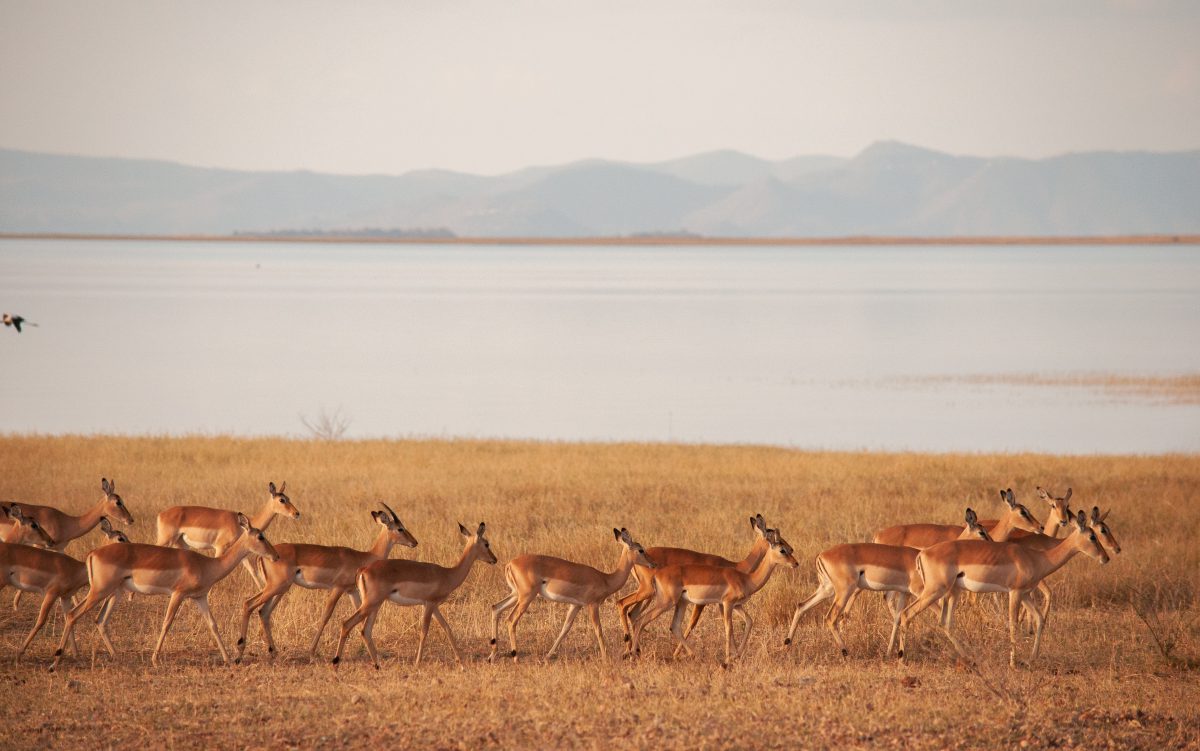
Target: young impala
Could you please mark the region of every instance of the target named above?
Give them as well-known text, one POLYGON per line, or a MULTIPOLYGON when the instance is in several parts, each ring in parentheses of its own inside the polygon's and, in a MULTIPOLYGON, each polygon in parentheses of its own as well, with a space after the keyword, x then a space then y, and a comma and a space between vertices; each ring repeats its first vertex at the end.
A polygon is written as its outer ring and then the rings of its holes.
POLYGON ((641 545, 634 541, 626 529, 613 529, 614 537, 623 547, 615 571, 607 573, 586 565, 551 556, 527 554, 517 556, 506 565, 504 571, 506 581, 511 591, 509 595, 492 606, 492 631, 490 661, 496 657, 499 622, 504 612, 512 608, 508 626, 512 658, 517 659, 516 626, 522 615, 539 595, 553 602, 566 603, 569 607, 561 631, 545 657, 553 658, 560 644, 570 629, 581 608, 587 608, 598 643, 602 659, 608 658, 600 621, 600 606, 606 598, 624 586, 635 564, 653 571, 657 566, 641 545))
MULTIPOLYGON (((217 557, 221 556, 241 535, 238 519, 240 512, 201 506, 175 506, 158 513, 156 545, 198 550, 212 549, 217 557)), ((298 519, 301 514, 286 494, 286 481, 278 489, 272 481, 268 485, 269 495, 262 507, 250 520, 252 527, 264 532, 277 515, 298 519)), ((255 568, 249 560, 244 560, 244 566, 259 587, 265 585, 255 568)))
MULTIPOLYGON (((638 654, 640 635, 646 626, 669 609, 675 608, 671 629, 678 643, 676 655, 680 648, 691 654, 681 627, 686 604, 702 605, 721 604, 725 633, 725 667, 730 666, 733 657, 732 642, 732 614, 734 609, 743 607, 750 597, 764 586, 777 566, 784 565, 794 568, 798 566, 791 547, 774 529, 768 535, 768 549, 765 556, 752 571, 744 573, 734 568, 690 564, 665 566, 655 569, 653 575, 655 598, 635 622, 632 637, 632 654, 638 654)), ((738 657, 743 653, 748 643, 753 623, 748 614, 743 613, 747 624, 746 632, 737 651, 738 657)))
MULTIPOLYGON (((916 558, 919 551, 914 548, 873 543, 852 543, 835 546, 816 556, 818 588, 811 596, 797 606, 784 642, 785 647, 790 645, 804 613, 824 601, 832 598, 833 602, 824 621, 844 657, 849 654, 838 627, 841 616, 854 594, 861 590, 885 592, 894 621, 884 657, 890 655, 896 638, 901 613, 909 595, 919 596, 922 590, 922 581, 916 567, 916 558)), ((979 525, 975 512, 968 507, 965 514, 966 525, 959 539, 991 539, 986 531, 979 525)))
MULTIPOLYGON (((1082 552, 1104 564, 1108 562, 1109 557, 1088 524, 1084 513, 1079 511, 1072 532, 1045 552, 1015 542, 951 541, 919 552, 917 566, 923 577, 924 587, 919 598, 905 609, 901 616, 900 650, 903 655, 908 623, 928 606, 956 588, 978 592, 1005 592, 1009 594, 1010 667, 1016 665, 1017 616, 1023 602, 1037 624, 1030 661, 1038 656, 1044 620, 1032 602, 1031 593, 1038 583, 1061 567, 1076 554, 1082 552)), ((951 624, 943 624, 942 629, 958 653, 968 659, 965 651, 951 632, 951 624)))
POLYGON ((16 503, 8 503, 0 506, 0 516, 13 523, 6 525, 0 525, 0 542, 11 544, 35 545, 47 548, 54 548, 56 542, 41 526, 34 518, 24 515, 20 505, 16 503))
MULTIPOLYGON (((44 595, 36 622, 17 651, 17 658, 21 656, 44 625, 51 609, 56 603, 65 611, 65 602, 89 582, 85 563, 57 551, 13 544, 0 544, 0 589, 7 585, 11 585, 20 591, 40 593, 44 595)), ((102 517, 98 525, 109 541, 127 543, 128 539, 122 532, 111 527, 107 519, 102 517)), ((72 647, 77 651, 72 638, 72 647)))
POLYGON ((358 623, 365 621, 362 632, 370 656, 375 668, 379 670, 380 664, 371 632, 380 607, 386 599, 400 605, 422 606, 421 630, 414 665, 420 663, 431 617, 436 619, 447 635, 457 661, 462 662, 461 651, 439 607, 465 580, 475 561, 480 560, 488 564, 495 564, 497 559, 485 537, 485 524, 481 521, 474 534, 459 523, 459 532, 467 541, 458 562, 449 568, 430 563, 395 559, 380 560, 367 566, 358 572, 357 585, 362 604, 342 625, 337 651, 331 663, 336 666, 340 661, 345 642, 349 634, 358 623))
MULTIPOLYGON (((56 543, 51 548, 62 553, 71 541, 88 533, 98 525, 101 518, 115 519, 127 525, 133 525, 134 519, 115 490, 115 482, 102 477, 101 486, 103 497, 97 504, 78 516, 69 514, 53 507, 23 503, 19 504, 24 515, 37 521, 39 525, 56 543)), ((18 606, 22 593, 19 589, 13 601, 14 610, 18 606)))
POLYGON ((266 584, 262 590, 245 601, 235 661, 240 662, 244 650, 249 619, 254 610, 258 609, 269 654, 274 656, 275 650, 270 621, 273 611, 293 584, 306 588, 331 590, 310 647, 310 656, 314 655, 326 624, 343 595, 349 594, 356 609, 362 604, 355 585, 358 570, 376 561, 387 558, 393 546, 415 547, 418 543, 389 506, 381 503, 386 512, 372 511, 371 516, 381 527, 371 547, 364 552, 345 547, 304 544, 278 544, 274 546, 279 558, 271 563, 258 558, 266 584))
POLYGON ((242 534, 217 557, 209 557, 193 551, 145 544, 109 545, 95 549, 87 556, 86 563, 90 588, 86 599, 70 611, 51 669, 56 668, 76 622, 99 603, 107 601, 96 624, 108 652, 115 657, 115 650, 107 634, 106 625, 117 600, 113 595, 121 588, 142 594, 170 596, 163 624, 151 658, 152 665, 156 666, 166 635, 183 601, 193 599, 206 621, 225 663, 230 661, 209 607, 208 596, 211 588, 230 573, 250 554, 277 561, 278 556, 259 528, 253 527, 245 515, 237 514, 237 522, 242 534))
MULTIPOLYGON (((646 555, 659 566, 691 564, 733 568, 743 573, 749 573, 762 560, 769 546, 766 538, 768 529, 761 514, 750 517, 750 524, 755 533, 755 539, 751 549, 743 560, 735 562, 719 556, 682 548, 656 547, 645 550, 646 555)), ((618 600, 617 606, 628 653, 632 627, 632 619, 639 616, 654 595, 653 574, 649 567, 635 565, 633 571, 639 587, 636 591, 618 600)), ((702 604, 693 608, 692 616, 684 632, 686 637, 696 625, 704 608, 702 604)), ((744 618, 744 611, 738 610, 738 614, 744 618)))

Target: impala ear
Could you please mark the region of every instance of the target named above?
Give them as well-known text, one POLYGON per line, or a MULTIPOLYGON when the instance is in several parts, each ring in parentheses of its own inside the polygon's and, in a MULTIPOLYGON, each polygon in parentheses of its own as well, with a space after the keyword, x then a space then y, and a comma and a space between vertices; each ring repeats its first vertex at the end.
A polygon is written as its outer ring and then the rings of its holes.
POLYGON ((1064 503, 1069 500, 1072 496, 1073 492, 1072 488, 1069 487, 1065 495, 1062 499, 1064 503))
POLYGON ((1074 518, 1075 523, 1077 527, 1080 531, 1084 531, 1087 527, 1087 520, 1085 514, 1082 510, 1079 510, 1074 518))
POLYGON ((109 495, 112 491, 108 480, 102 477, 101 488, 102 486, 102 491, 109 495))
POLYGON ((276 495, 278 492, 276 487, 273 482, 269 482, 268 489, 271 495, 276 495))
POLYGON ((965 519, 968 525, 973 526, 977 525, 977 517, 976 513, 972 508, 968 507, 965 513, 965 519))
POLYGON ((476 534, 481 537, 484 535, 486 526, 485 523, 481 521, 478 526, 476 534))
POLYGON ((460 534, 465 537, 469 537, 472 535, 467 528, 460 523, 458 525, 460 534))
POLYGON ((279 493, 281 494, 285 493, 286 489, 286 481, 282 482, 279 489, 279 493))
POLYGON ((386 515, 381 512, 377 511, 371 511, 370 513, 373 520, 377 522, 386 526, 387 522, 386 515))
POLYGON ((614 538, 619 541, 621 540, 621 535, 620 530, 616 529, 618 528, 613 528, 613 530, 614 538))
POLYGON ((99 526, 102 532, 106 534, 110 534, 113 530, 113 529, 107 517, 101 517, 99 521, 99 526))
POLYGON ((1036 490, 1038 497, 1052 504, 1052 500, 1047 491, 1040 486, 1036 486, 1036 490))
POLYGON ((240 527, 245 530, 252 529, 250 521, 244 514, 239 512, 237 515, 237 520, 240 527))
POLYGON ((5 508, 5 513, 14 521, 20 521, 23 517, 21 510, 18 504, 14 503, 5 508))
POLYGON ((1098 524, 1102 519, 1098 506, 1093 506, 1091 513, 1091 523, 1098 524))

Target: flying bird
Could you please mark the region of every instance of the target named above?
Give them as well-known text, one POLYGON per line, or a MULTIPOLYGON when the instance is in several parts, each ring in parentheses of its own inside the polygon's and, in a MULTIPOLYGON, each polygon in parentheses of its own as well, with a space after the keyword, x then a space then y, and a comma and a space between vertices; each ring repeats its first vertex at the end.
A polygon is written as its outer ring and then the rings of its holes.
POLYGON ((19 334, 22 330, 22 325, 35 326, 39 325, 35 323, 26 321, 22 316, 5 313, 3 315, 3 322, 6 327, 11 326, 15 327, 19 334))

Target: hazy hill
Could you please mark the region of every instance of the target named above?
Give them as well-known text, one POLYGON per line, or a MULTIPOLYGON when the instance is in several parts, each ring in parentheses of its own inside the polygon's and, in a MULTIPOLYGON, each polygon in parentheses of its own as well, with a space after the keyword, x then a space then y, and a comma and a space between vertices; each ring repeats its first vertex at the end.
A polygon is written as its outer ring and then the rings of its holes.
POLYGON ((893 142, 881 142, 850 159, 809 155, 775 162, 732 151, 717 151, 648 165, 588 160, 565 165, 533 167, 500 176, 481 176, 429 169, 400 175, 341 176, 306 172, 256 172, 198 168, 160 161, 79 157, 0 150, 0 231, 172 233, 223 233, 273 230, 442 227, 461 235, 618 235, 662 231, 687 231, 699 234, 757 236, 871 234, 1079 234, 1200 232, 1200 151, 1167 153, 1099 152, 1073 154, 1038 160, 957 156, 893 142))

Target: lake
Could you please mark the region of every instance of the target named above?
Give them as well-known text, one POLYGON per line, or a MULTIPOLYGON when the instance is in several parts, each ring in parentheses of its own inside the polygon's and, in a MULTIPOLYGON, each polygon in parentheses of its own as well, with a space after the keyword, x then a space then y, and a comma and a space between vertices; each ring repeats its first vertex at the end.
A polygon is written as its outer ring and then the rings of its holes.
POLYGON ((1172 247, 500 247, 343 244, 0 240, 0 308, 39 323, 22 334, 0 329, 5 385, 0 392, 0 432, 308 435, 300 419, 338 410, 350 420, 346 437, 410 436, 757 443, 810 448, 955 451, 1156 452, 1200 450, 1200 404, 1084 386, 1034 384, 1029 375, 1069 381, 1077 376, 1174 376, 1200 373, 1200 249, 1172 247))

